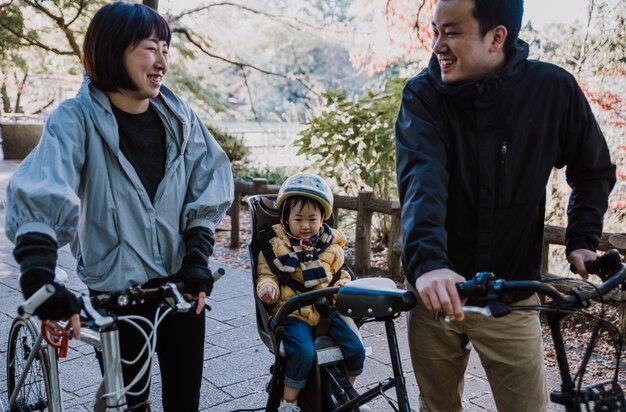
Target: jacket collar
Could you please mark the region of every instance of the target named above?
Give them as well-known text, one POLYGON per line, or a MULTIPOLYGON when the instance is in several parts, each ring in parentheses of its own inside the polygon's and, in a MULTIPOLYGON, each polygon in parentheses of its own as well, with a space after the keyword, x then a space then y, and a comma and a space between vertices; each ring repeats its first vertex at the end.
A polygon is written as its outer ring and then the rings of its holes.
POLYGON ((477 82, 470 82, 452 85, 446 84, 441 80, 441 70, 437 59, 434 53, 431 56, 428 67, 428 74, 438 90, 446 94, 455 95, 462 95, 473 94, 477 88, 481 85, 489 83, 505 81, 515 75, 521 69, 521 64, 527 60, 529 52, 529 45, 521 39, 517 39, 504 67, 498 72, 489 75, 477 82))
MULTIPOLYGON (((89 112, 92 122, 99 131, 101 136, 117 156, 119 153, 119 135, 117 129, 117 123, 111 107, 111 104, 106 94, 94 86, 88 76, 84 72, 83 77, 83 82, 78 92, 77 97, 87 103, 87 107, 90 107, 89 112)), ((179 147, 183 146, 184 137, 188 135, 189 127, 189 110, 171 90, 162 84, 160 94, 149 102, 156 108, 162 119, 166 119, 165 125, 176 139, 179 147), (172 124, 168 115, 169 114, 173 115, 176 124, 172 124)))

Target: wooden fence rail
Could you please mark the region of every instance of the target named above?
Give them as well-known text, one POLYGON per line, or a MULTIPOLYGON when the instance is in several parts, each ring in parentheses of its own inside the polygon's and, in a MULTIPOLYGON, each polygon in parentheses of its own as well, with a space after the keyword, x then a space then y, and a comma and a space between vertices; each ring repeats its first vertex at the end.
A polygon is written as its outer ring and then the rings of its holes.
MULTIPOLYGON (((357 212, 355 236, 355 256, 353 268, 357 274, 367 274, 371 268, 371 257, 370 250, 372 218, 373 213, 381 213, 391 215, 390 243, 387 253, 387 272, 389 277, 395 280, 402 280, 401 263, 402 244, 401 239, 401 224, 400 220, 401 208, 398 201, 374 199, 372 192, 362 191, 355 197, 340 195, 335 195, 333 211, 336 217, 339 209, 353 210, 357 212)), ((231 218, 231 248, 237 248, 241 242, 239 234, 240 226, 239 216, 243 195, 268 194, 278 193, 280 186, 268 184, 267 179, 254 179, 251 183, 240 180, 235 181, 235 198, 232 206, 228 213, 231 218)), ((549 271, 549 244, 565 245, 565 228, 553 226, 546 226, 544 232, 542 271, 546 275, 549 271)), ((603 233, 598 248, 600 250, 618 249, 621 254, 626 254, 626 234, 603 233)))

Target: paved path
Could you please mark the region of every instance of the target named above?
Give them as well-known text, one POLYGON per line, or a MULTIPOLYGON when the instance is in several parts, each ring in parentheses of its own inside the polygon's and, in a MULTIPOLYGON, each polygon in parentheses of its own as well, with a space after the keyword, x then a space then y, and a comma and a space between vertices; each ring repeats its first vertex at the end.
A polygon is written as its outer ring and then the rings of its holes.
MULTIPOLYGON (((255 321, 250 274, 242 270, 225 266, 227 273, 216 285, 209 302, 213 309, 208 315, 206 320, 207 330, 201 405, 203 411, 225 412, 245 408, 258 408, 264 405, 267 398, 264 388, 269 379, 269 368, 273 361, 273 357, 258 337, 255 321)), ((0 411, 5 411, 7 402, 6 383, 6 341, 15 308, 22 301, 17 282, 17 266, 11 254, 12 245, 4 235, 4 210, 7 182, 18 163, 13 161, 0 161, 0 243, 0 411)), ((100 377, 92 347, 72 340, 69 358, 60 361, 61 378, 66 411, 90 411, 100 377)), ((357 389, 374 386, 381 380, 392 375, 383 324, 365 324, 361 330, 366 346, 373 347, 372 355, 366 360, 365 371, 358 381, 357 389)), ((488 384, 477 358, 473 354, 467 371, 464 407, 466 411, 495 411, 488 384)), ((396 323, 403 367, 407 378, 407 386, 412 407, 417 408, 418 391, 410 362, 406 334, 405 320, 402 316, 396 323)), ((58 264, 69 273, 68 287, 77 292, 84 292, 85 288, 75 276, 75 262, 67 247, 60 250, 58 264)), ((153 379, 151 397, 154 411, 161 411, 158 366, 153 367, 153 379)), ((393 409, 380 397, 369 403, 373 411, 390 411, 393 409)), ((549 387, 555 387, 556 377, 549 374, 549 387)))

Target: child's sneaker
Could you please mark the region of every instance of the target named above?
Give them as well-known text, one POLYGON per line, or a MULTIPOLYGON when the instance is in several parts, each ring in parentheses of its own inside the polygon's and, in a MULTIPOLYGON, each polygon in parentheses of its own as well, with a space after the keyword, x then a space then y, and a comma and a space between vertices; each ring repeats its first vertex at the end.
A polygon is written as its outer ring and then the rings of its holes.
POLYGON ((294 403, 282 402, 276 411, 281 412, 300 412, 301 408, 297 406, 298 405, 294 403))
POLYGON ((359 412, 370 412, 372 411, 370 407, 366 405, 362 405, 360 406, 359 407, 359 412))

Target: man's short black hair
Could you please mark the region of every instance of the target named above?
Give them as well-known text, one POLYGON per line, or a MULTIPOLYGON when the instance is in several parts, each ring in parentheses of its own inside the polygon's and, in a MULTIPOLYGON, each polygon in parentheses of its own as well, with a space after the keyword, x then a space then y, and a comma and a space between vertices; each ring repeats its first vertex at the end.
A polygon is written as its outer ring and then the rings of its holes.
POLYGON ((518 37, 521 26, 524 7, 523 6, 523 0, 474 0, 474 7, 473 14, 479 23, 481 34, 483 36, 490 30, 499 25, 505 26, 508 32, 504 47, 505 54, 513 48, 514 44, 518 37))
POLYGON ((164 18, 156 11, 145 5, 118 2, 105 5, 95 15, 91 21, 85 37, 83 49, 83 64, 87 74, 94 85, 102 91, 137 90, 137 86, 131 80, 125 68, 124 61, 124 54, 128 47, 136 46, 140 41, 154 36, 169 46, 171 39, 171 30, 164 18))

